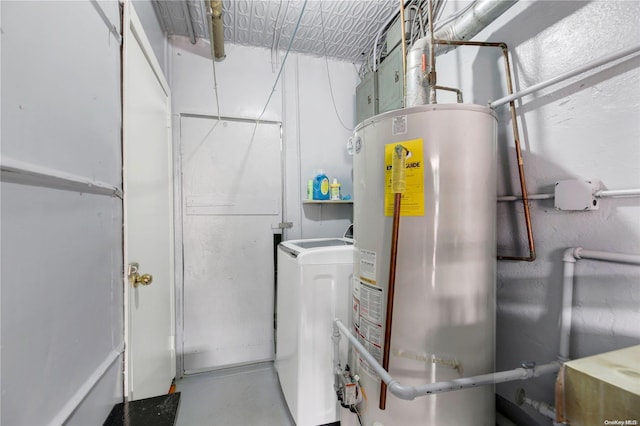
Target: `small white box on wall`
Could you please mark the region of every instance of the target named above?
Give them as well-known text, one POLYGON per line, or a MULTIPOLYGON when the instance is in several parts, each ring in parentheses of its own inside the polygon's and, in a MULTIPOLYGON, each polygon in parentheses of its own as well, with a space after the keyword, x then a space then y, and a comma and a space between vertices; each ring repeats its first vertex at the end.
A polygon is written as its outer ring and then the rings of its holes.
POLYGON ((555 183, 555 208, 559 210, 568 211, 589 211, 598 209, 598 201, 594 194, 599 189, 600 181, 593 179, 572 179, 568 180, 559 181, 555 183))

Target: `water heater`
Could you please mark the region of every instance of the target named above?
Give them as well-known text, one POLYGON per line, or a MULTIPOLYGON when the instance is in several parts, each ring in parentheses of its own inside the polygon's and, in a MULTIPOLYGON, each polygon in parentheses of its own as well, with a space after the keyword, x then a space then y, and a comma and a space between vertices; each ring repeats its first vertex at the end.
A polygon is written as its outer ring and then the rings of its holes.
MULTIPOLYGON (((494 372, 495 324, 496 215, 496 163, 497 119, 489 107, 461 104, 433 104, 388 112, 366 120, 357 127, 354 137, 354 201, 355 243, 352 326, 361 343, 381 362, 384 338, 394 198, 391 186, 392 153, 399 144, 408 151, 405 166, 406 190, 402 195, 397 254, 394 307, 389 364, 390 374, 403 385, 417 385, 494 372)), ((352 352, 350 361, 359 376, 366 400, 358 406, 364 426, 495 425, 494 387, 486 386, 420 397, 412 401, 402 400, 389 393, 385 410, 379 409, 380 379, 356 352, 352 352)))

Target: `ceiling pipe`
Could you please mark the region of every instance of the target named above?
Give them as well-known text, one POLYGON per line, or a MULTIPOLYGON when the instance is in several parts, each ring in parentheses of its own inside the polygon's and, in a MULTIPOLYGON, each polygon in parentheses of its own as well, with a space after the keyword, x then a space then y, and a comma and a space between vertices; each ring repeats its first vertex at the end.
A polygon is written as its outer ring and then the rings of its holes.
MULTIPOLYGON (((436 31, 433 38, 440 40, 468 40, 472 38, 485 28, 512 6, 516 4, 517 0, 503 1, 505 0, 480 0, 465 13, 450 24, 436 31)), ((436 55, 444 54, 456 48, 455 46, 446 46, 438 45, 436 48, 436 55)))
POLYGON ((209 10, 209 31, 212 56, 216 61, 223 61, 226 57, 224 47, 224 29, 222 15, 222 0, 208 0, 209 10))
MULTIPOLYGON (((435 40, 468 40, 472 38, 517 2, 517 0, 504 1, 500 0, 479 0, 476 4, 450 24, 438 30, 432 35, 435 40)), ((427 81, 427 76, 431 69, 430 61, 425 62, 426 67, 423 71, 423 57, 429 58, 430 43, 430 37, 425 37, 416 41, 407 56, 407 68, 406 77, 407 83, 406 106, 408 107, 428 104, 430 99, 429 94, 429 85, 427 81)), ((436 44, 433 48, 434 55, 440 55, 455 49, 457 45, 436 44)))

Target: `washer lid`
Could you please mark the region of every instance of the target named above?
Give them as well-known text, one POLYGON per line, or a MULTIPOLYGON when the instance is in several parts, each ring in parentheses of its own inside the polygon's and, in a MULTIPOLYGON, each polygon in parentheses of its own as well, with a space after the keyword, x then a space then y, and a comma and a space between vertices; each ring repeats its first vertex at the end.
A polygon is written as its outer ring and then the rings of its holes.
POLYGON ((353 245, 353 241, 351 241, 344 239, 325 239, 321 240, 301 240, 293 242, 296 246, 302 249, 310 249, 315 248, 336 246, 353 245))
POLYGON ((301 262, 301 258, 305 258, 305 263, 311 263, 327 261, 327 262, 336 261, 340 263, 347 261, 352 261, 353 244, 353 240, 348 238, 323 238, 319 239, 295 240, 284 241, 279 244, 279 248, 301 262), (341 259, 346 257, 345 261, 341 259))

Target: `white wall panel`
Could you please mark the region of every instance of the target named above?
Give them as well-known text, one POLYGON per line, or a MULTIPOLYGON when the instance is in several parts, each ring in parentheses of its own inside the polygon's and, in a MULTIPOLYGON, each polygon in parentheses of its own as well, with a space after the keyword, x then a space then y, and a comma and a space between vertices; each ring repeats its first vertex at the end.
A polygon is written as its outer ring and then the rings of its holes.
POLYGON ((81 406, 72 414, 65 426, 86 426, 95 423, 96 418, 100 419, 101 415, 96 416, 96 413, 108 413, 101 416, 105 418, 114 406, 114 405, 122 401, 123 376, 122 372, 123 368, 123 356, 121 354, 105 374, 103 379, 92 389, 81 406))
MULTIPOLYGON (((41 1, 3 1, 2 33, 2 112, 3 116, 2 137, 2 155, 106 182, 117 184, 121 182, 120 170, 113 166, 120 163, 120 129, 112 123, 119 119, 120 103, 118 94, 120 89, 119 45, 90 1, 63 2, 41 1)), ((107 10, 118 9, 117 2, 104 2, 100 5, 107 10)), ((113 23, 119 29, 119 20, 113 23)))
MULTIPOLYGON (((2 423, 9 425, 47 424, 108 355, 122 340, 122 308, 121 201, 116 198, 2 183, 1 279, 2 283, 2 423)), ((112 405, 119 401, 117 392, 112 392, 108 401, 112 405)), ((109 411, 92 414, 103 421, 109 411)))
POLYGON ((284 202, 283 221, 292 223, 292 227, 283 231, 283 239, 301 239, 303 218, 301 201, 306 193, 306 183, 301 176, 300 151, 301 147, 299 115, 299 90, 298 81, 299 77, 298 66, 299 56, 293 55, 289 60, 288 65, 283 71, 283 90, 282 97, 283 107, 282 111, 283 117, 283 134, 284 160, 286 166, 283 171, 284 189, 284 202))
POLYGON ((168 79, 168 41, 164 31, 160 23, 154 6, 152 0, 134 0, 131 2, 134 7, 137 15, 143 25, 145 33, 150 43, 156 57, 162 69, 165 78, 168 79))
MULTIPOLYGON (((68 405, 79 388, 90 379, 107 356, 123 342, 122 261, 122 201, 116 197, 47 188, 3 181, 1 185, 1 356, 2 394, 0 423, 8 425, 46 425, 68 405)), ((2 1, 1 10, 2 157, 53 169, 117 187, 121 186, 120 47, 111 29, 119 30, 119 7, 117 2, 2 1)), ((122 401, 120 357, 81 403, 69 424, 102 424, 113 404, 122 401)))
MULTIPOLYGON (((272 69, 269 50, 259 48, 249 48, 226 44, 225 49, 227 57, 224 61, 215 63, 219 97, 220 115, 230 117, 257 119, 262 112, 275 82, 277 71, 272 69)), ((193 113, 218 115, 213 79, 213 69, 210 46, 200 38, 195 45, 191 44, 188 38, 177 36, 171 37, 172 51, 172 86, 174 113, 193 113)), ((281 122, 282 108, 281 82, 276 85, 275 92, 262 119, 281 122)))
MULTIPOLYGON (((341 236, 352 218, 350 205, 302 206, 301 202, 306 196, 306 182, 322 167, 331 178, 338 177, 344 195, 352 193, 352 172, 351 159, 346 152, 346 144, 354 126, 355 114, 355 88, 358 78, 352 63, 330 60, 327 66, 326 59, 290 53, 286 67, 263 117, 264 120, 282 121, 284 132, 286 219, 293 222, 293 229, 285 231, 285 239, 341 236), (329 77, 340 120, 336 114, 330 92, 329 77)), ((216 62, 216 72, 218 84, 220 115, 230 117, 257 118, 263 110, 277 75, 277 70, 272 68, 270 53, 267 49, 244 47, 226 44, 227 58, 221 62, 216 62)), ((172 50, 172 82, 174 114, 185 113, 218 114, 213 86, 213 72, 209 45, 201 40, 194 46, 186 37, 173 36, 171 40, 172 50)))
MULTIPOLYGON (((607 189, 640 188, 640 56, 613 63, 526 97, 518 102, 526 174, 530 192, 553 192, 554 181, 578 177, 601 179, 607 189)), ((549 361, 557 356, 563 248, 579 245, 588 249, 637 254, 640 250, 640 199, 636 198, 601 199, 599 211, 578 213, 555 211, 552 200, 532 202, 532 219, 538 258, 535 263, 498 262, 497 368, 506 369, 519 365, 522 360, 549 361)), ((520 2, 477 36, 476 40, 505 41, 511 49, 517 89, 525 88, 618 50, 640 43, 637 23, 640 19, 640 2, 584 2, 546 1, 542 2, 520 2)), ((640 268, 581 259, 576 266, 572 351, 572 357, 582 357, 635 344, 640 340, 639 330, 628 325, 640 322, 640 268)), ((462 47, 451 53, 437 58, 438 84, 463 88, 466 101, 480 104, 505 95, 503 63, 498 51, 462 47)), ((527 254, 521 203, 498 203, 498 253, 527 254)), ((520 194, 507 106, 498 110, 501 122, 499 195, 520 194)), ((501 396, 512 402, 516 388, 523 387, 529 396, 553 404, 553 377, 499 385, 497 389, 501 396)), ((515 420, 522 425, 551 424, 548 420, 526 407, 515 420)))
MULTIPOLYGON (((342 194, 353 196, 352 171, 352 157, 348 155, 346 148, 348 138, 352 135, 355 118, 355 88, 359 80, 354 65, 347 62, 329 61, 328 65, 325 59, 300 55, 297 64, 298 103, 300 150, 300 179, 302 187, 300 193, 302 199, 306 199, 307 182, 314 177, 319 169, 323 169, 331 182, 336 177, 341 184, 342 194), (331 95, 332 91, 335 102, 335 108, 331 95)), ((320 205, 303 205, 301 231, 301 238, 333 237, 342 236, 352 219, 352 205, 320 205)))

